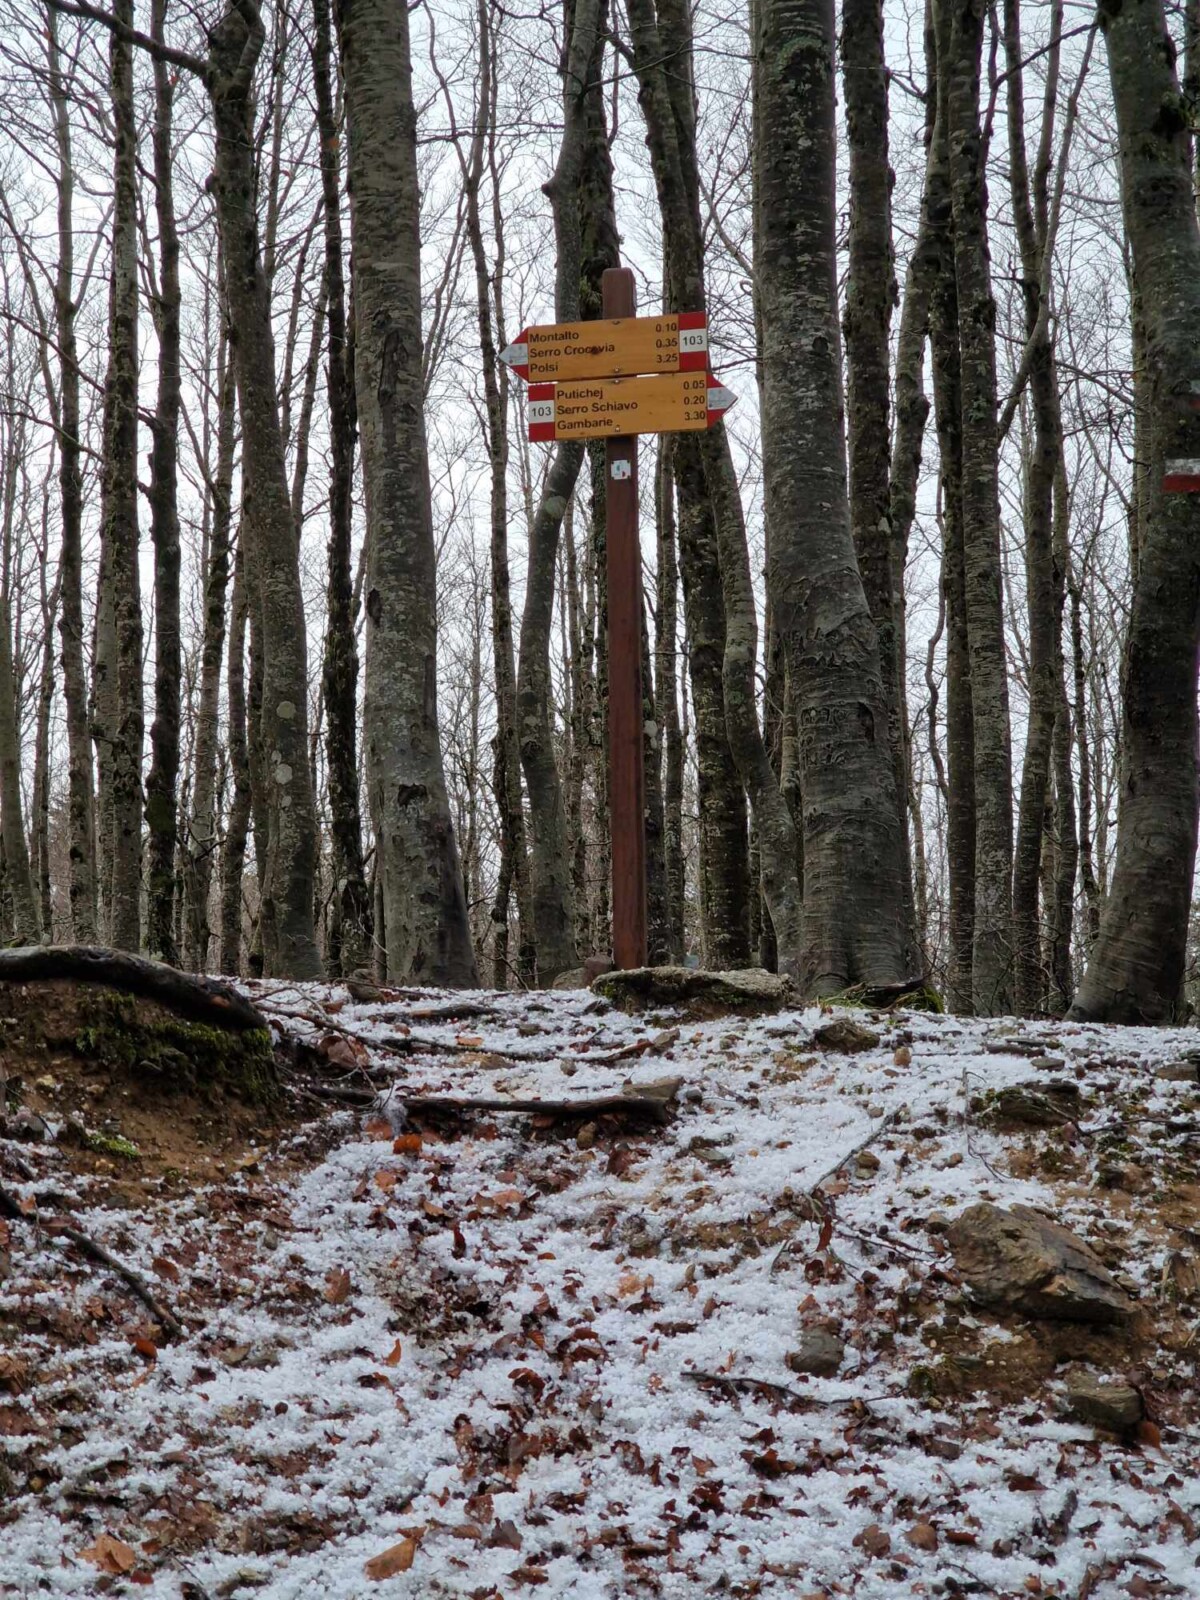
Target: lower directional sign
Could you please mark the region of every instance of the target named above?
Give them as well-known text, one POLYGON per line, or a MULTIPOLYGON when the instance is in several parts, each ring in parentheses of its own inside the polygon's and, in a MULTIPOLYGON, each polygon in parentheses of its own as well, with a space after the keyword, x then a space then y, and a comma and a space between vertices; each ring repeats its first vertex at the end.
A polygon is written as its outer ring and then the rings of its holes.
POLYGON ((624 436, 660 432, 700 431, 713 427, 737 398, 710 373, 676 373, 620 379, 533 384, 528 391, 529 440, 536 442, 624 436))
POLYGON ((1174 492, 1191 493, 1200 492, 1200 460, 1192 459, 1167 459, 1164 465, 1164 476, 1162 482, 1162 492, 1174 492))

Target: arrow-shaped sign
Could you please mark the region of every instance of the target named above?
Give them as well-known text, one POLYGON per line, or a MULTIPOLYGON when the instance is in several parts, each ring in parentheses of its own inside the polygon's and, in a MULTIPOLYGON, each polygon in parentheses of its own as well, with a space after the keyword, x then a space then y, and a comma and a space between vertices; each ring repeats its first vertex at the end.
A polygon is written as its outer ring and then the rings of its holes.
POLYGON ((1169 459, 1164 463, 1163 492, 1200 492, 1200 459, 1169 459))
POLYGON ((714 426, 733 405, 737 397, 710 373, 682 373, 584 382, 551 383, 530 385, 528 413, 529 437, 532 442, 627 436, 641 434, 706 430, 714 426))
POLYGON ((530 383, 706 371, 708 363, 707 319, 705 313, 684 313, 659 316, 593 320, 581 323, 527 327, 501 354, 500 359, 530 383))

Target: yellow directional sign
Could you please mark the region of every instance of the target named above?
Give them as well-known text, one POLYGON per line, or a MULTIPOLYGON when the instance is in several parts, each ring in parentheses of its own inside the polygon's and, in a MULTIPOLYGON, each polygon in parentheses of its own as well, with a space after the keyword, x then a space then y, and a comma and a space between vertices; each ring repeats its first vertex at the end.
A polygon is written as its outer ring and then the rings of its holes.
POLYGON ((707 323, 705 313, 683 313, 649 317, 633 317, 531 327, 522 331, 500 356, 516 373, 531 383, 705 370, 708 363, 707 323))
POLYGON ((734 402, 735 396, 710 374, 702 372, 601 380, 530 385, 528 410, 529 438, 533 441, 614 437, 663 432, 702 431, 713 426, 734 402))

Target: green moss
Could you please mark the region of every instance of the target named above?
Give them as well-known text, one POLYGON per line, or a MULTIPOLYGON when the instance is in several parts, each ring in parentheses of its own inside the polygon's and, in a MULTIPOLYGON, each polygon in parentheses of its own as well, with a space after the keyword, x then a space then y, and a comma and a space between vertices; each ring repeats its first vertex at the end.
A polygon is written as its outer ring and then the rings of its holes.
POLYGON ((84 1142, 88 1148, 94 1152, 123 1159, 136 1159, 141 1155, 138 1146, 124 1136, 117 1134, 106 1134, 98 1132, 90 1132, 85 1135, 84 1142))
POLYGON ((141 1006, 129 995, 99 989, 89 999, 86 1022, 76 1031, 73 1042, 76 1053, 114 1073, 151 1077, 189 1090, 217 1083, 233 1088, 251 1103, 267 1104, 278 1096, 278 1084, 268 1029, 230 1030, 141 1006))

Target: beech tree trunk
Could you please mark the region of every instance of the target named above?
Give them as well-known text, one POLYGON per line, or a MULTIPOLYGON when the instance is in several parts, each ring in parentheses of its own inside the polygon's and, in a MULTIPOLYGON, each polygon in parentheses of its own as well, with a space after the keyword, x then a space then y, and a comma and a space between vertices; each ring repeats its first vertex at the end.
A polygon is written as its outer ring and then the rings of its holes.
MULTIPOLYGON (((574 905, 563 794, 554 754, 550 666, 550 643, 557 552, 562 525, 584 457, 583 444, 575 440, 556 443, 530 532, 525 606, 521 624, 517 700, 520 753, 529 798, 531 862, 539 982, 546 984, 576 962, 574 905)), ((617 264, 617 243, 613 208, 611 162, 605 125, 600 68, 604 52, 604 0, 572 0, 566 11, 567 44, 563 65, 563 132, 554 173, 546 188, 552 207, 556 254, 555 307, 559 322, 600 315, 600 278, 604 269, 617 264)))
POLYGON ((972 1009, 985 1016, 1011 1009, 1013 968, 1012 880, 1013 846, 1011 747, 1000 562, 994 305, 987 238, 987 205, 979 95, 985 0, 939 0, 938 94, 945 97, 954 242, 960 369, 964 583, 974 736, 975 842, 975 900, 972 961, 972 1009))
MULTIPOLYGON (((147 950, 151 956, 174 965, 180 960, 174 932, 181 691, 180 532, 177 502, 178 443, 181 397, 180 348, 181 288, 179 270, 180 248, 174 209, 172 129, 175 72, 162 59, 154 59, 155 108, 152 140, 156 215, 159 238, 159 273, 153 311, 159 348, 157 403, 151 427, 150 487, 151 533, 154 555, 155 682, 154 717, 150 732, 151 766, 146 782, 147 864, 147 950)), ((151 37, 164 39, 167 0, 151 0, 151 37)))
MULTIPOLYGON (((16 530, 18 485, 22 458, 27 447, 26 424, 18 413, 5 419, 0 504, 0 737, 0 843, 3 849, 5 887, 11 902, 13 936, 18 944, 37 944, 41 931, 38 902, 35 893, 24 823, 21 778, 21 738, 16 675, 14 671, 12 587, 14 537, 16 530)), ((16 400, 12 324, 7 331, 7 369, 6 394, 16 400)))
POLYGON ((317 825, 308 754, 308 688, 305 626, 297 547, 279 418, 270 301, 259 248, 254 152, 253 75, 263 44, 263 26, 254 0, 242 0, 210 33, 209 86, 217 132, 214 189, 222 244, 242 431, 243 505, 247 591, 262 639, 262 701, 253 731, 262 758, 260 804, 266 831, 264 868, 260 880, 260 924, 265 975, 319 978, 322 968, 315 940, 313 905, 317 825))
POLYGON ((506 267, 494 151, 497 82, 495 24, 489 0, 478 0, 477 19, 480 72, 476 119, 468 158, 463 167, 467 235, 474 267, 477 321, 485 400, 484 428, 490 468, 490 550, 492 643, 496 717, 494 787, 499 818, 500 860, 491 916, 495 931, 493 982, 500 988, 508 987, 508 929, 511 901, 515 899, 519 932, 517 979, 523 986, 536 982, 536 929, 523 803, 508 542, 509 387, 507 367, 497 360, 497 337, 502 341, 503 278, 506 267), (490 267, 485 249, 480 195, 485 170, 491 170, 493 189, 493 228, 496 255, 490 267))
MULTIPOLYGON (((209 905, 216 847, 216 785, 221 671, 226 629, 226 603, 230 572, 235 416, 235 390, 229 346, 224 294, 219 291, 217 313, 219 329, 215 362, 217 395, 216 458, 210 490, 211 516, 204 596, 204 629, 201 649, 199 698, 196 711, 190 811, 186 843, 184 879, 184 962, 192 971, 207 972, 211 939, 209 905)), ((233 698, 230 694, 228 743, 232 751, 235 739, 233 698)), ((237 972, 236 955, 233 966, 220 966, 224 972, 237 972)), ((240 737, 245 738, 243 707, 240 737)), ((241 890, 239 863, 238 903, 241 890)))
POLYGON ((330 820, 330 854, 335 911, 337 971, 349 975, 369 964, 373 931, 372 907, 364 870, 358 765, 357 696, 359 669, 352 567, 353 483, 356 425, 353 330, 347 318, 341 215, 339 140, 334 107, 331 65, 332 33, 329 0, 313 0, 314 31, 313 62, 324 205, 328 420, 330 445, 327 609, 322 680, 330 820))
POLYGON ((230 609, 227 680, 227 714, 231 797, 221 855, 220 948, 219 971, 234 976, 242 971, 243 882, 252 804, 247 745, 247 708, 245 661, 248 614, 244 554, 239 536, 230 609))
MULTIPOLYGON (((680 540, 685 565, 705 551, 704 524, 711 524, 716 564, 699 566, 691 575, 692 594, 722 623, 721 696, 724 730, 737 786, 745 789, 754 812, 763 893, 770 909, 781 968, 799 972, 802 920, 794 824, 763 741, 757 706, 758 626, 739 485, 724 426, 720 424, 702 434, 680 434, 675 443, 675 476, 680 505, 680 527, 696 533, 696 542, 680 540), (703 591, 717 577, 721 593, 710 597, 703 591)), ((671 310, 704 311, 706 302, 690 10, 679 0, 631 0, 628 6, 635 68, 663 221, 665 274, 671 310)), ((733 786, 718 786, 733 804, 722 819, 740 846, 739 810, 745 807, 733 786)), ((744 962, 750 961, 749 892, 735 924, 746 931, 744 962)), ((707 902, 713 922, 733 909, 709 895, 707 902)), ((714 727, 708 736, 715 753, 721 729, 714 727)), ((716 707, 708 703, 705 710, 716 723, 716 707)), ((750 888, 748 852, 745 879, 750 888)))
POLYGON ((425 426, 416 125, 407 9, 379 0, 342 0, 337 18, 346 98, 356 333, 355 370, 367 518, 367 621, 364 745, 384 923, 375 933, 386 949, 387 976, 395 981, 473 987, 478 981, 459 855, 448 803, 439 734, 436 659, 436 572, 425 426))
MULTIPOLYGON (((892 480, 889 447, 889 368, 892 309, 898 297, 892 241, 891 194, 888 137, 888 77, 884 54, 882 0, 843 0, 842 56, 849 157, 848 271, 844 320, 847 383, 848 479, 850 518, 860 576, 879 642, 879 657, 897 794, 908 796, 902 616, 904 567, 891 517, 892 480)), ((913 897, 905 804, 901 811, 905 842, 902 857, 903 888, 908 901, 913 897)), ((915 952, 909 967, 915 971, 915 952)))
MULTIPOLYGON (((137 134, 133 95, 132 45, 115 32, 110 38, 110 82, 115 150, 111 269, 108 320, 108 364, 104 394, 104 436, 100 507, 101 539, 99 613, 95 675, 93 736, 97 743, 102 786, 98 797, 109 858, 105 865, 107 940, 113 947, 137 953, 141 940, 142 790, 143 698, 137 478, 138 434, 137 134)), ((114 17, 127 28, 133 24, 133 0, 115 0, 114 17)))
POLYGON ((801 977, 806 994, 832 993, 856 982, 891 982, 906 978, 910 937, 904 894, 902 796, 897 793, 876 632, 856 564, 847 499, 839 326, 837 318, 833 0, 762 0, 754 49, 758 112, 754 151, 756 244, 763 340, 763 449, 766 516, 771 530, 768 593, 787 656, 798 729, 803 803, 804 925, 801 977))
POLYGON ((72 937, 83 945, 97 942, 97 890, 92 757, 88 719, 88 697, 84 662, 82 587, 82 487, 80 433, 80 372, 77 353, 73 218, 75 177, 67 90, 59 54, 57 13, 46 11, 49 97, 56 138, 56 160, 58 262, 54 288, 55 330, 58 355, 60 408, 59 467, 61 534, 59 631, 62 649, 63 693, 67 736, 69 896, 72 937))
POLYGON ((684 957, 684 921, 683 786, 684 760, 677 687, 678 590, 679 582, 675 516, 673 461, 670 437, 659 440, 655 489, 657 544, 657 575, 655 621, 655 717, 663 745, 663 780, 666 952, 669 961, 678 964, 684 957))
MULTIPOLYGON (((958 306, 954 262, 954 227, 950 194, 948 118, 941 71, 938 29, 927 29, 928 84, 937 104, 927 160, 924 207, 931 254, 930 327, 932 381, 939 452, 939 496, 943 542, 941 586, 946 638, 946 845, 948 888, 946 987, 949 1009, 960 1014, 973 1010, 972 971, 975 882, 975 811, 974 736, 965 597, 963 539, 961 401, 958 306)), ((930 699, 930 745, 935 765, 938 759, 935 726, 936 704, 930 699)))
POLYGON ((1070 1017, 1111 1022, 1161 1022, 1175 1015, 1184 970, 1197 834, 1197 653, 1200 646, 1200 503, 1195 495, 1164 493, 1160 488, 1165 460, 1200 457, 1200 418, 1176 399, 1196 377, 1200 343, 1200 230, 1197 225, 1188 122, 1161 0, 1101 7, 1118 128, 1123 212, 1144 323, 1149 450, 1146 502, 1123 673, 1122 755, 1116 860, 1098 937, 1070 1017))

